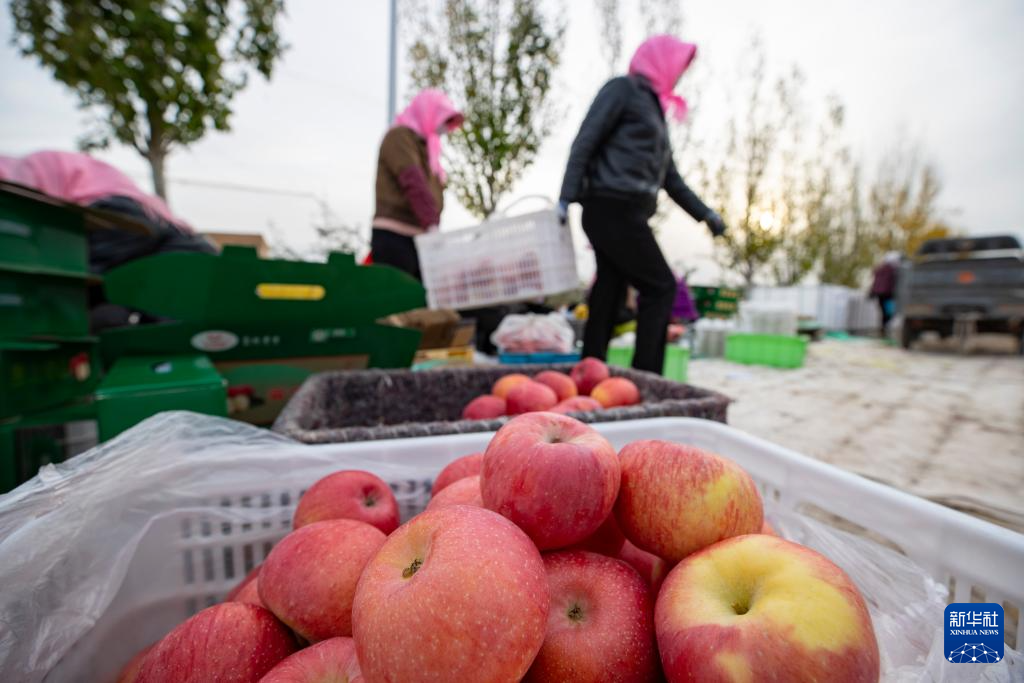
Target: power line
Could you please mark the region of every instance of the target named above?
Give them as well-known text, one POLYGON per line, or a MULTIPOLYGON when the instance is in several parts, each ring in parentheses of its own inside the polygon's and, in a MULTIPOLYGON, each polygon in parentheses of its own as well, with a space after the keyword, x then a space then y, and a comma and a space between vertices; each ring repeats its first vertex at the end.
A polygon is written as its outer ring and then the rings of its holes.
POLYGON ((315 193, 271 188, 236 183, 180 178, 169 178, 168 182, 174 184, 217 189, 265 194, 271 194, 311 199, 318 201, 321 200, 315 193))

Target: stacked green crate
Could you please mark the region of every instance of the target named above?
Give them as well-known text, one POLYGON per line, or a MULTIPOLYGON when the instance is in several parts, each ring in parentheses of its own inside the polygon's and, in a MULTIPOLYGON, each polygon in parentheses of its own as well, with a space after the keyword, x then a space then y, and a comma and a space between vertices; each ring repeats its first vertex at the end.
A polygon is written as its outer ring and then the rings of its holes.
POLYGON ((88 249, 84 214, 80 209, 13 186, 0 187, 0 491, 4 491, 34 475, 41 465, 63 460, 95 444, 97 428, 90 396, 101 376, 96 339, 89 336, 88 293, 91 277, 88 271, 88 249))
POLYGON ((0 388, 0 420, 58 406, 90 393, 99 379, 95 339, 89 336, 88 297, 88 249, 83 213, 73 207, 9 188, 0 188, 0 388))
POLYGON ((689 288, 699 315, 703 318, 730 318, 736 315, 742 295, 742 290, 726 287, 715 287, 694 285, 689 288))

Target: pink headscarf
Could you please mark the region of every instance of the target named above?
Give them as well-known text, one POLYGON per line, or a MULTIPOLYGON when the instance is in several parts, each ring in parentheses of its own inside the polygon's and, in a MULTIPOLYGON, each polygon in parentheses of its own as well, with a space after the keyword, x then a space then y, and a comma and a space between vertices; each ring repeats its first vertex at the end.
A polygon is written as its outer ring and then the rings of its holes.
POLYGON ((408 127, 426 141, 430 170, 444 183, 446 179, 446 174, 441 164, 441 143, 438 128, 445 123, 448 133, 461 126, 464 120, 463 114, 457 110, 445 94, 435 89, 426 89, 417 94, 405 110, 396 117, 395 125, 408 127))
POLYGON ((100 199, 116 196, 128 197, 138 202, 146 211, 187 230, 188 225, 172 213, 164 201, 157 197, 144 192, 129 178, 111 165, 82 153, 51 151, 41 151, 16 159, 4 156, 0 165, 0 179, 27 186, 59 199, 82 205, 88 205, 100 199))
POLYGON ((657 35, 648 39, 638 47, 629 65, 629 75, 642 75, 649 80, 661 103, 663 112, 668 116, 670 109, 676 121, 682 121, 685 117, 688 109, 686 100, 673 92, 676 83, 689 66, 696 54, 696 45, 683 42, 671 35, 657 35))

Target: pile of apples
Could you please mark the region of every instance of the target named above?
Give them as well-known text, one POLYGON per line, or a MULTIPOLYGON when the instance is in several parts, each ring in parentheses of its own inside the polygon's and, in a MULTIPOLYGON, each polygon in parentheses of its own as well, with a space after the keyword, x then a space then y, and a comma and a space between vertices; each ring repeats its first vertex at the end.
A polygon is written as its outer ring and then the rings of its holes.
POLYGON ((291 531, 222 603, 199 612, 131 662, 119 681, 178 683, 216 681, 414 683, 425 680, 458 683, 536 682, 759 681, 862 683, 879 679, 879 651, 865 601, 848 576, 822 554, 776 536, 764 523, 762 498, 749 474, 729 459, 691 446, 656 440, 633 441, 618 452, 598 431, 566 415, 534 411, 512 419, 498 430, 484 452, 456 459, 437 475, 427 509, 400 526, 396 500, 386 483, 368 471, 340 471, 319 480, 300 499, 291 531))
POLYGON ((594 411, 608 408, 638 404, 642 400, 636 383, 622 377, 612 377, 606 364, 597 358, 585 358, 575 365, 569 374, 550 370, 537 373, 533 378, 521 373, 512 373, 497 379, 489 394, 475 397, 464 407, 462 417, 469 420, 492 419, 507 415, 511 416, 540 411, 548 411, 563 414, 594 411))

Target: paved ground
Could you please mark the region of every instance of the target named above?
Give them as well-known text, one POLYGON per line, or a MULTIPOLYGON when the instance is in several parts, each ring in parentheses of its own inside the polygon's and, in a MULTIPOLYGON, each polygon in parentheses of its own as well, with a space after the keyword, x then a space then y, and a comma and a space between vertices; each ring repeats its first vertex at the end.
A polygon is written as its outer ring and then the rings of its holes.
POLYGON ((734 364, 718 360, 700 360, 690 363, 690 383, 722 391, 737 400, 730 408, 729 421, 733 426, 832 464, 1024 532, 1024 361, 1009 338, 990 337, 968 347, 966 355, 938 344, 908 352, 870 340, 826 341, 810 345, 805 367, 790 371, 734 364))

